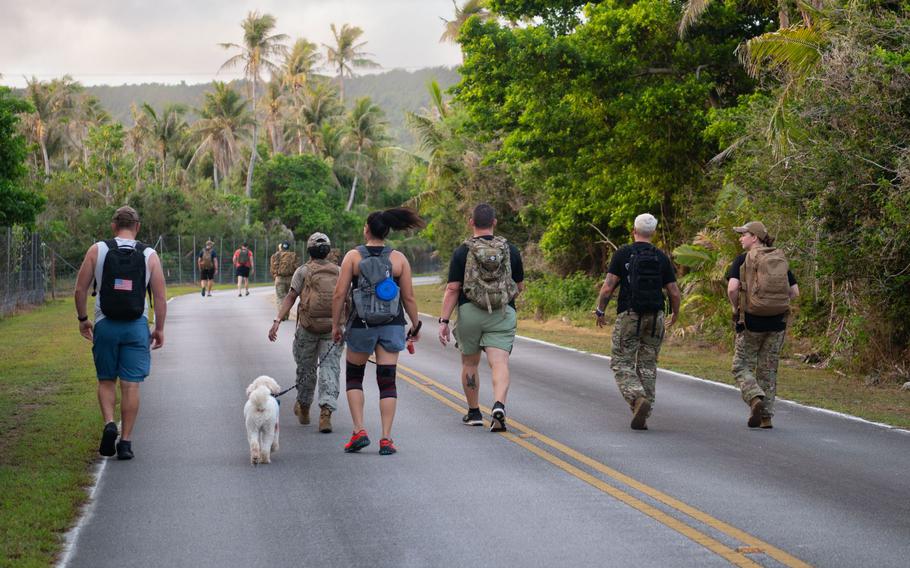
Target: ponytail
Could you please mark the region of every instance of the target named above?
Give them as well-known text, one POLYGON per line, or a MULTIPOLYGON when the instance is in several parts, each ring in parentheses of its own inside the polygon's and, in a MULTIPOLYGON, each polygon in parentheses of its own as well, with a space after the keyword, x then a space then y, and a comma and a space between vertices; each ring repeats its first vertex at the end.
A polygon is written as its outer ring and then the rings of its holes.
POLYGON ((403 207, 372 212, 367 219, 367 225, 371 234, 378 239, 385 239, 391 230, 405 230, 415 228, 423 228, 427 225, 423 219, 419 217, 416 211, 410 208, 403 207))

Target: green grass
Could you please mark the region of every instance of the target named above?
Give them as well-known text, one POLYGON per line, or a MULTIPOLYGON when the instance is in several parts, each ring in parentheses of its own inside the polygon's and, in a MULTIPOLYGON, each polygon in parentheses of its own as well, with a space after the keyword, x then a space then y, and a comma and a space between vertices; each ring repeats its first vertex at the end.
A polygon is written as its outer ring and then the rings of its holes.
POLYGON ((90 483, 90 467, 97 455, 97 446, 101 425, 96 398, 96 383, 90 343, 79 335, 72 299, 60 300, 0 321, 0 419, 0 566, 49 566, 61 547, 61 536, 70 526, 86 496, 84 487, 90 483))
MULTIPOLYGON (((853 415, 903 428, 910 428, 910 392, 901 391, 898 384, 867 386, 862 377, 848 375, 832 369, 818 369, 786 357, 787 353, 785 344, 785 356, 781 361, 778 377, 778 397, 853 415)), ((690 339, 669 338, 661 348, 660 367, 722 383, 734 384, 730 370, 732 359, 732 346, 702 344, 690 339)), ((593 353, 610 355, 612 328, 598 330, 589 317, 559 318, 542 321, 523 317, 519 313, 518 332, 522 335, 593 353)), ((438 316, 444 287, 439 285, 415 286, 415 291, 420 311, 438 316)))

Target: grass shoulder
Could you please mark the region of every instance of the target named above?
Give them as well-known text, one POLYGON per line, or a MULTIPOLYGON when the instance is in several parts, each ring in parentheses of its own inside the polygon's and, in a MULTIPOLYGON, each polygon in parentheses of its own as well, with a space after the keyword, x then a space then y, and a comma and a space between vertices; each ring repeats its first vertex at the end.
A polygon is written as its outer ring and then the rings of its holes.
MULTIPOLYGON (((910 428, 910 392, 901 391, 899 386, 868 386, 861 377, 841 373, 833 369, 819 369, 788 357, 787 345, 781 361, 778 378, 778 397, 849 414, 903 428, 910 428)), ((721 383, 734 384, 731 372, 732 345, 707 344, 695 338, 667 338, 661 350, 659 367, 721 383)), ((591 353, 610 355, 612 329, 597 329, 591 318, 578 314, 574 316, 540 320, 524 317, 519 313, 518 334, 591 353)), ((444 288, 440 285, 414 286, 420 311, 438 317, 444 288)))

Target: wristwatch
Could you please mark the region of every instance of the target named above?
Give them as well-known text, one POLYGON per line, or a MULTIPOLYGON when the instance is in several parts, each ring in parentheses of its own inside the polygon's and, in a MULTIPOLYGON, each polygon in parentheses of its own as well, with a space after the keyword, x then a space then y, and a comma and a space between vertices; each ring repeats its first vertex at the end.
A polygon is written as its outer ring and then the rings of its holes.
POLYGON ((597 317, 602 317, 605 315, 605 311, 602 310, 598 308, 595 308, 595 313, 597 317))
POLYGON ((88 316, 87 315, 81 317, 77 316, 77 319, 80 323, 88 320, 88 316))
POLYGON ((438 319, 438 323, 443 324, 449 324, 450 322, 450 320, 449 319, 445 319, 441 317, 438 319))

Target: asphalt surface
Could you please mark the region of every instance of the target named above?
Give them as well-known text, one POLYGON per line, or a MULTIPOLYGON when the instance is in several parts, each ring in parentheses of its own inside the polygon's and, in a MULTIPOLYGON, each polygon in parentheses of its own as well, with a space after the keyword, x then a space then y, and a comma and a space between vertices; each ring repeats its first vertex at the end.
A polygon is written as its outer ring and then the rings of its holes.
MULTIPOLYGON (((260 289, 247 298, 220 291, 214 297, 182 296, 170 302, 164 349, 154 352, 152 373, 142 388, 142 406, 132 445, 137 457, 129 462, 107 461, 87 520, 81 525, 66 564, 73 567, 244 566, 730 566, 909 566, 910 550, 910 434, 779 402, 773 430, 750 430, 745 425, 747 409, 736 390, 664 373, 658 380, 657 403, 646 433, 629 430, 630 411, 617 391, 606 359, 519 339, 512 357, 512 385, 507 407, 511 428, 506 436, 463 426, 458 412, 459 358, 454 348, 443 349, 435 339, 436 325, 427 318, 416 355, 401 354, 398 412, 393 433, 399 454, 378 456, 379 419, 374 369, 369 367, 365 381, 367 429, 376 440, 359 455, 341 452, 352 426, 343 393, 331 434, 319 434, 314 425, 300 426, 292 413, 294 391, 282 398, 280 448, 269 465, 250 466, 242 414, 245 387, 259 374, 273 375, 283 387, 293 384, 292 322, 283 324, 277 344, 266 339, 275 310, 268 291, 260 289)), ((492 404, 488 368, 481 368, 481 402, 492 404)))

